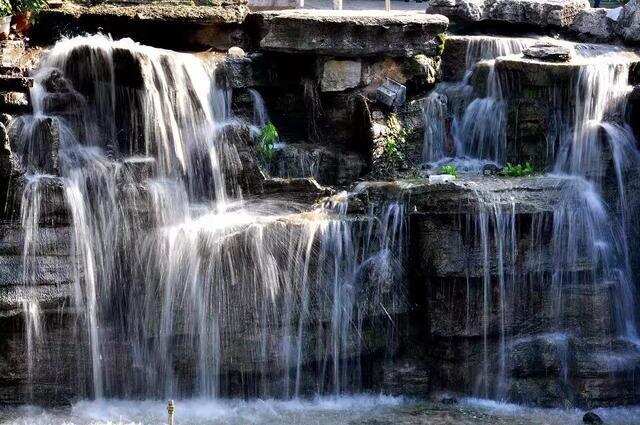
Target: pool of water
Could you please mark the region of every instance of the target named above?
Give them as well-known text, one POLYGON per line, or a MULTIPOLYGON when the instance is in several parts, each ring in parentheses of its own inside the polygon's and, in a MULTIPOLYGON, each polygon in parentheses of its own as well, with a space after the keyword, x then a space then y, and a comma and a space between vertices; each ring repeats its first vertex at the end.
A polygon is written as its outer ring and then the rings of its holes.
MULTIPOLYGON (((255 424, 344 425, 364 424, 368 425, 423 424, 442 425, 449 424, 474 425, 478 424, 549 425, 564 425, 581 424, 584 412, 577 409, 551 409, 531 408, 477 399, 464 399, 454 405, 418 401, 400 397, 378 396, 353 396, 347 397, 287 401, 265 400, 244 401, 238 400, 212 400, 196 399, 176 401, 175 425, 255 424)), ((7 425, 146 425, 167 424, 166 402, 157 401, 106 400, 78 402, 69 408, 47 409, 30 406, 0 410, 0 423, 7 425)), ((640 407, 600 409, 595 410, 609 425, 636 425, 640 423, 640 407)))

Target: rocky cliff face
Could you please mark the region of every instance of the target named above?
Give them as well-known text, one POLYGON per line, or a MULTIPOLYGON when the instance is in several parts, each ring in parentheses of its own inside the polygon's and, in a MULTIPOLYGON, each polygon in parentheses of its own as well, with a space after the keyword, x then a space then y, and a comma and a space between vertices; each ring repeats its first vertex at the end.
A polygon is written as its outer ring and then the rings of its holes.
MULTIPOLYGON (((5 70, 1 90, 23 94, 23 101, 2 120, 3 221, 0 231, 0 403, 62 403, 97 394, 96 375, 105 396, 127 397, 176 395, 277 396, 367 390, 426 396, 437 389, 548 406, 566 405, 599 406, 639 402, 640 353, 622 330, 621 280, 599 256, 600 240, 571 238, 600 219, 571 214, 600 204, 583 176, 496 177, 497 164, 451 183, 429 183, 441 164, 424 161, 425 132, 436 129, 429 108, 440 106, 441 130, 449 134, 456 124, 451 92, 434 90, 436 82, 463 83, 465 102, 491 97, 497 80, 503 88, 505 161, 533 163, 539 172, 555 168, 561 120, 571 116, 581 98, 574 87, 584 63, 557 60, 559 46, 551 56, 526 57, 519 52, 535 40, 501 40, 488 55, 474 49, 488 37, 443 36, 448 20, 442 16, 406 13, 272 12, 245 17, 240 2, 215 15, 179 8, 169 19, 163 9, 74 8, 46 14, 40 27, 63 24, 83 31, 107 16, 117 31, 173 48, 243 45, 249 52, 183 54, 94 39, 65 51, 58 70, 39 77, 35 99, 25 96, 33 83, 22 69, 5 70), (173 226, 179 198, 194 201, 186 208, 199 214, 220 196, 209 168, 211 149, 195 149, 176 159, 183 133, 206 121, 208 112, 225 124, 210 129, 220 143, 226 195, 244 198, 254 217, 235 210, 236 225, 223 229, 216 217, 173 226), (105 135, 105 160, 85 183, 92 190, 75 199, 69 191, 69 128, 82 140, 105 135), (98 275, 100 340, 92 336, 85 292, 89 269, 77 242, 100 240, 100 266, 111 272, 98 275), (389 78, 405 86, 407 102, 389 109, 375 94, 389 78), (85 200, 99 229, 90 239, 79 239, 78 202, 85 200), (189 113, 174 115, 177 132, 170 138, 155 126, 163 110, 187 106, 189 113), (281 138, 267 159, 258 152, 265 123, 273 122, 281 138), (111 96, 100 89, 113 86, 114 106, 85 126, 86 110, 111 96), (181 29, 190 29, 171 43, 153 36, 160 29, 181 29), (190 182, 177 196, 165 180, 190 182), (46 117, 26 117, 34 100, 46 117), (87 57, 102 71, 87 78, 87 57), (196 59, 199 78, 182 73, 196 59), (198 103, 205 91, 217 109, 198 103)), ((538 23, 545 28, 568 30, 584 13, 585 1, 437 1, 428 7, 467 21, 538 23)), ((613 150, 606 147, 597 177, 605 204, 628 212, 637 205, 637 182, 626 185, 626 208, 621 201, 613 150)), ((636 58, 629 53, 629 84, 636 84, 636 58)), ((635 222, 626 229, 629 242, 639 230, 635 222)), ((458 142, 447 136, 445 149, 453 149, 458 142)), ((483 122, 497 121, 497 115, 481 115, 483 122)), ((636 256, 630 257, 630 267, 638 269, 636 256)))

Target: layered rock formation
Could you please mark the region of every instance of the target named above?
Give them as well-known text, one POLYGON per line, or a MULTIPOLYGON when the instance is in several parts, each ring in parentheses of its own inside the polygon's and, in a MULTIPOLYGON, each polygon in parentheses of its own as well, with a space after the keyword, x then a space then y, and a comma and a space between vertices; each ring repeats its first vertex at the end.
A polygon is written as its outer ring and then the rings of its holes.
POLYGON ((474 22, 489 21, 499 24, 534 26, 540 28, 568 28, 580 11, 590 8, 589 0, 459 0, 431 0, 427 7, 427 13, 437 13, 467 22, 474 22))
MULTIPOLYGON (((599 406, 637 403, 640 355, 621 329, 620 291, 628 287, 597 259, 610 237, 571 239, 587 227, 601 231, 601 219, 571 213, 635 208, 637 187, 629 185, 623 204, 611 151, 604 149, 601 170, 584 174, 602 184, 604 202, 583 176, 483 177, 484 167, 454 183, 428 183, 454 147, 467 140, 448 138, 437 158, 424 159, 425 135, 460 127, 458 112, 473 103, 490 106, 466 122, 481 125, 477 145, 504 136, 504 150, 467 149, 464 153, 499 170, 499 162, 532 162, 538 171, 556 167, 561 126, 572 124, 576 104, 583 98, 574 85, 588 64, 566 43, 476 36, 443 36, 448 19, 427 14, 285 11, 241 16, 242 3, 221 11, 152 9, 72 8, 46 14, 41 28, 61 24, 88 29, 108 15, 121 35, 165 31, 176 40, 154 39, 157 44, 225 48, 235 40, 250 53, 180 55, 100 38, 78 40, 56 51, 59 69, 40 78, 37 107, 49 117, 16 118, 4 140, 2 172, 13 184, 3 188, 6 207, 0 237, 0 331, 5 338, 0 351, 0 402, 64 404, 85 396, 162 397, 167 395, 284 396, 371 390, 425 396, 438 389, 541 405, 599 406), (375 92, 388 78, 406 86, 407 103, 391 108, 378 101, 375 92), (264 158, 257 151, 265 123, 274 123, 280 137, 264 158), (76 243, 97 250, 98 275, 76 243), (80 236, 79 204, 95 228, 80 236), (92 308, 87 308, 91 276, 99 295, 92 308), (100 136, 93 150, 84 151, 81 140, 100 136), (368 178, 396 179, 402 173, 406 180, 361 182, 368 178), (234 210, 242 194, 248 208, 234 210), (86 153, 75 167, 64 165, 86 153), (441 79, 451 84, 431 91, 441 79), (96 103, 102 115, 91 116, 96 103)), ((568 30, 583 17, 585 1, 433 1, 429 7, 465 20, 568 30)), ((610 69, 597 74, 599 84, 627 69, 629 80, 614 78, 615 99, 626 99, 627 84, 637 82, 637 56, 611 48, 610 69)), ((30 82, 21 74, 0 81, 0 89, 26 91, 30 82)), ((617 109, 606 116, 613 123, 625 123, 617 109)))

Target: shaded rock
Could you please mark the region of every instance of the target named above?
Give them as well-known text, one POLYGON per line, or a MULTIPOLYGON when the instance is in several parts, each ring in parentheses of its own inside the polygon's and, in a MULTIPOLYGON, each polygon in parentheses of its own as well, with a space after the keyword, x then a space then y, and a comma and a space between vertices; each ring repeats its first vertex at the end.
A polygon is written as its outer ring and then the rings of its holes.
POLYGON ((263 194, 273 196, 277 198, 291 199, 297 202, 313 203, 324 197, 331 196, 334 192, 331 188, 321 186, 314 178, 269 178, 264 181, 263 186, 263 194))
POLYGON ((523 55, 528 58, 551 62, 566 62, 570 60, 573 52, 568 47, 556 44, 548 43, 538 43, 524 50, 523 55))
POLYGON ((329 60, 323 64, 323 69, 320 84, 321 91, 326 92, 332 92, 341 91, 358 86, 361 80, 362 64, 360 61, 345 60, 329 60))
POLYGON ((388 78, 408 86, 410 90, 422 91, 436 83, 441 78, 440 59, 427 56, 423 54, 419 54, 408 58, 386 58, 382 60, 364 62, 362 72, 362 84, 367 86, 366 90, 372 92, 388 78))
POLYGON ((448 21, 447 17, 416 12, 355 11, 319 10, 305 10, 301 9, 276 12, 262 12, 266 34, 259 44, 264 50, 293 53, 306 52, 335 56, 372 56, 376 55, 407 56, 422 53, 432 56, 438 56, 441 49, 442 41, 438 36, 446 31, 448 21))
POLYGON ((264 61, 261 55, 253 55, 242 57, 230 57, 225 60, 219 70, 223 73, 227 83, 232 88, 239 88, 254 87, 264 85, 268 80, 265 70, 264 61))
POLYGON ((440 399, 440 403, 444 404, 445 405, 455 405, 459 403, 458 399, 454 397, 444 397, 440 399))
POLYGON ((212 0, 205 6, 197 6, 190 4, 143 4, 127 5, 101 4, 88 6, 67 2, 59 9, 43 9, 32 31, 32 38, 43 44, 55 41, 62 35, 70 35, 100 32, 111 34, 115 38, 131 37, 140 42, 159 47, 184 49, 213 47, 220 50, 226 50, 231 47, 247 43, 247 36, 243 28, 243 22, 249 11, 245 0, 212 0))
POLYGON ((604 423, 600 416, 595 413, 590 411, 590 412, 585 413, 582 420, 584 424, 589 424, 593 425, 598 424, 602 424, 604 423))
POLYGON ((322 184, 333 185, 347 185, 358 179, 365 171, 367 166, 366 161, 356 152, 345 152, 336 147, 321 146, 310 144, 295 143, 297 144, 288 144, 276 150, 276 155, 270 166, 270 170, 273 175, 286 178, 299 177, 313 177, 322 184))
POLYGON ((54 175, 57 174, 59 162, 60 134, 60 123, 56 118, 48 117, 27 117, 18 118, 10 129, 10 136, 12 144, 12 152, 18 155, 25 170, 39 172, 43 172, 54 175))

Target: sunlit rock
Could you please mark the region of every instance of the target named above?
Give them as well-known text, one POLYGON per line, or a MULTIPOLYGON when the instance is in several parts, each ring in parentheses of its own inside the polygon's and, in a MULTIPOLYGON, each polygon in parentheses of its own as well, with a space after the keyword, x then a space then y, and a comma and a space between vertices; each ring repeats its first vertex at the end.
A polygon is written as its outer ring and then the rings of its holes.
POLYGON ((266 34, 259 44, 264 49, 270 51, 295 53, 302 52, 336 56, 371 56, 384 54, 391 56, 409 56, 420 53, 437 57, 442 42, 438 35, 444 33, 448 25, 448 19, 444 16, 413 12, 394 11, 390 13, 382 11, 369 11, 305 10, 301 9, 277 12, 266 12, 262 13, 266 34))

